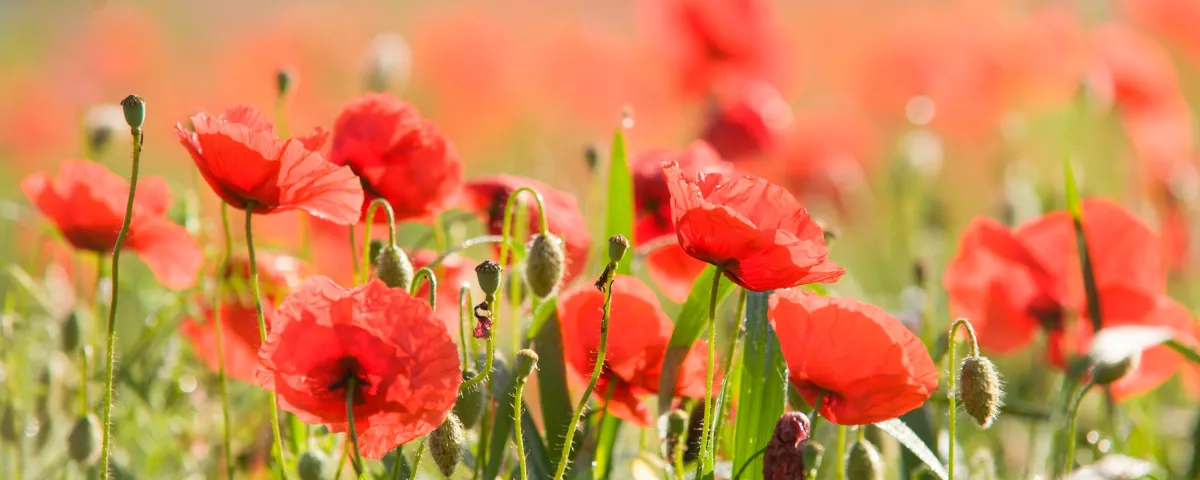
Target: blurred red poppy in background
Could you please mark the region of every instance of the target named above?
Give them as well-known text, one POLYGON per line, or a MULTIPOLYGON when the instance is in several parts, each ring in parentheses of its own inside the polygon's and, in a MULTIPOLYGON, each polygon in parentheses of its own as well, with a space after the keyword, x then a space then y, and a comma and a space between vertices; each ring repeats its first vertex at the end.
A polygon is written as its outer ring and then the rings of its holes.
POLYGON ((280 307, 270 333, 259 354, 261 364, 256 377, 263 388, 277 393, 280 407, 293 413, 305 423, 326 425, 333 432, 347 431, 347 388, 353 387, 354 418, 362 456, 378 459, 396 447, 435 430, 442 423, 454 405, 462 378, 457 348, 440 322, 436 321, 428 304, 400 289, 390 289, 377 279, 351 290, 340 287, 327 278, 318 276, 305 281, 280 307))
MULTIPOLYGON (((102 254, 111 253, 123 224, 130 186, 128 181, 99 164, 84 160, 70 160, 62 163, 57 179, 43 173, 31 174, 20 183, 22 191, 76 249, 92 251, 102 254)), ((165 287, 178 290, 192 286, 203 261, 203 252, 185 228, 172 222, 165 216, 172 201, 166 182, 157 176, 139 179, 129 230, 124 248, 137 254, 165 287)))
MULTIPOLYGON (((564 241, 567 261, 563 284, 569 284, 586 266, 591 239, 587 226, 575 197, 529 178, 501 174, 471 180, 465 185, 463 203, 466 210, 476 213, 485 222, 488 232, 493 235, 502 235, 505 208, 510 194, 523 187, 530 187, 542 195, 549 231, 564 241)), ((526 228, 527 235, 531 236, 540 232, 540 220, 536 202, 527 194, 523 194, 516 202, 526 204, 528 224, 526 228)))
POLYGON ((262 214, 293 210, 299 210, 336 223, 351 224, 358 220, 363 199, 362 187, 350 167, 340 167, 328 162, 317 151, 329 137, 328 132, 318 128, 310 136, 281 140, 275 134, 273 125, 253 106, 237 106, 216 117, 201 112, 190 119, 195 130, 191 132, 178 123, 175 128, 181 143, 190 153, 198 169, 215 193, 229 205, 244 210, 252 203, 252 212, 262 214))
MULTIPOLYGON (((651 416, 648 408, 640 398, 658 392, 663 360, 674 324, 661 308, 653 291, 637 278, 621 275, 613 281, 608 342, 604 369, 593 393, 595 399, 603 402, 611 384, 612 396, 606 408, 609 414, 642 427, 650 426, 651 416)), ((587 381, 594 368, 599 347, 604 295, 591 285, 580 285, 561 293, 559 311, 566 359, 576 377, 587 381)), ((706 355, 702 345, 696 345, 686 359, 680 371, 675 391, 679 397, 701 398, 705 395, 706 355)))
POLYGON ((844 298, 826 297, 794 289, 776 291, 770 298, 768 315, 778 336, 789 370, 789 380, 809 404, 814 404, 823 392, 820 415, 838 425, 863 425, 892 419, 921 406, 938 387, 938 370, 921 341, 900 322, 878 307, 844 298))
POLYGON ((700 137, 706 141, 726 160, 739 161, 758 158, 774 149, 794 119, 791 108, 777 89, 768 83, 757 81, 739 82, 719 89, 710 107, 706 126, 700 137))
MULTIPOLYGON (((368 94, 347 104, 335 123, 330 161, 337 165, 348 165, 362 180, 366 195, 363 211, 365 216, 367 203, 376 198, 383 198, 393 207, 396 221, 430 218, 453 205, 462 183, 462 164, 454 148, 431 122, 422 118, 412 105, 385 94, 368 94)), ((381 213, 375 220, 381 222, 386 219, 381 213)))
POLYGON ((748 290, 761 291, 786 288, 809 283, 831 283, 837 281, 846 271, 829 260, 823 231, 794 197, 782 188, 763 179, 749 176, 733 177, 716 173, 685 173, 675 162, 664 164, 663 169, 671 196, 671 206, 678 240, 683 250, 693 257, 721 268, 729 279, 748 290))

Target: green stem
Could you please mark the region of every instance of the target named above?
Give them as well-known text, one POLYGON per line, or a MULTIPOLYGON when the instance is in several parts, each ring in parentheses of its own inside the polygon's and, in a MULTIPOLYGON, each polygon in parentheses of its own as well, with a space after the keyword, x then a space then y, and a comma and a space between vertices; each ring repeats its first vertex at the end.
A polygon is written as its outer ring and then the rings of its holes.
POLYGON ((418 450, 414 456, 414 458, 411 470, 412 474, 412 478, 416 479, 419 466, 428 440, 427 439, 422 442, 418 448, 418 450))
POLYGON ((464 285, 460 287, 459 306, 459 311, 460 340, 462 347, 462 364, 465 369, 468 364, 468 349, 472 345, 468 343, 466 331, 468 330, 467 324, 470 317, 469 312, 472 306, 471 292, 469 286, 464 285))
POLYGON ((357 378, 352 377, 347 381, 346 392, 346 408, 348 428, 348 435, 351 442, 353 455, 351 458, 351 465, 357 475, 361 477, 363 475, 362 460, 359 448, 354 415, 354 395, 356 391, 357 378))
POLYGON ((847 433, 845 425, 838 425, 837 438, 837 460, 836 464, 837 480, 845 480, 846 476, 846 447, 847 433))
POLYGON ((820 418, 820 409, 826 396, 826 390, 820 390, 817 397, 812 406, 812 409, 809 415, 810 421, 810 438, 815 438, 815 434, 820 418))
POLYGON ((501 245, 500 264, 507 269, 508 246, 509 244, 507 240, 511 238, 512 228, 512 219, 514 207, 517 199, 522 192, 529 192, 534 198, 538 206, 541 230, 541 234, 549 234, 548 223, 544 206, 543 197, 535 190, 529 187, 521 187, 512 192, 507 199, 502 227, 502 236, 506 241, 501 245))
MULTIPOLYGON (((260 340, 265 344, 267 340, 267 330, 264 311, 259 287, 258 268, 253 240, 252 227, 252 213, 255 203, 249 200, 245 207, 245 237, 249 259, 252 295, 254 299, 260 340)), ((278 472, 282 478, 287 478, 281 433, 280 433, 277 397, 275 391, 269 391, 270 415, 274 446, 274 453, 276 457, 278 472)))
POLYGON ((523 444, 524 442, 522 432, 523 391, 527 380, 526 378, 518 378, 514 398, 514 441, 516 447, 519 464, 520 480, 528 480, 525 450, 523 444))
POLYGON ((373 259, 369 258, 370 253, 371 231, 375 216, 375 212, 380 205, 384 206, 387 217, 389 240, 389 245, 395 245, 395 221, 393 208, 387 201, 381 198, 376 198, 370 203, 365 220, 363 246, 361 253, 361 263, 363 267, 359 274, 358 284, 365 284, 369 280, 370 272, 370 267, 373 259))
POLYGON ((494 301, 488 302, 488 315, 493 323, 493 327, 488 333, 486 341, 487 354, 485 360, 485 365, 483 371, 479 372, 476 376, 460 385, 459 392, 463 392, 467 391, 471 388, 489 378, 494 363, 495 349, 495 315, 492 307, 494 301))
POLYGON ((428 298, 431 309, 436 311, 436 293, 438 286, 436 275, 429 267, 421 267, 414 275, 410 290, 410 294, 414 296, 418 293, 422 280, 426 280, 430 287, 428 298))
POLYGON ((955 460, 957 397, 955 388, 956 348, 957 340, 956 333, 960 325, 966 329, 970 343, 969 355, 974 356, 978 355, 978 345, 975 332, 970 322, 963 317, 955 320, 950 329, 948 339, 948 363, 949 369, 947 394, 949 405, 948 409, 949 423, 948 464, 947 462, 948 477, 954 479, 955 460))
POLYGON ((1073 468, 1076 444, 1076 424, 1078 415, 1078 411, 1082 402, 1086 395, 1094 385, 1090 379, 1084 384, 1071 408, 1068 427, 1066 432, 1067 436, 1066 455, 1062 470, 1059 474, 1064 475, 1073 468))
POLYGON ((229 265, 232 247, 232 241, 228 218, 228 205, 223 202, 220 209, 224 239, 224 248, 221 266, 215 279, 214 298, 212 303, 213 313, 213 321, 216 338, 216 347, 218 359, 218 380, 222 406, 224 459, 226 466, 227 479, 233 480, 234 476, 235 466, 233 462, 231 434, 231 427, 226 369, 224 352, 221 302, 225 284, 223 274, 224 269, 229 265))
POLYGON ((758 451, 753 454, 738 470, 736 474, 733 478, 733 480, 740 480, 743 474, 746 470, 753 462, 756 458, 760 456, 765 454, 765 450, 769 447, 764 447, 758 451))
MULTIPOLYGON (((609 278, 605 289, 605 300, 603 305, 600 334, 600 340, 596 360, 591 377, 574 411, 572 420, 568 425, 562 447, 560 457, 554 477, 555 480, 563 480, 572 448, 573 438, 583 413, 594 390, 598 380, 602 373, 606 359, 609 323, 614 276, 609 278)), ((612 262, 614 271, 617 262, 612 262)))
POLYGON ((443 229, 440 214, 434 216, 431 227, 432 234, 437 251, 441 252, 445 251, 447 244, 446 235, 443 229))
POLYGON ((735 357, 736 348, 741 338, 748 293, 747 289, 741 289, 738 300, 735 317, 735 336, 728 348, 722 364, 725 369, 726 374, 716 401, 720 402, 720 409, 715 412, 715 417, 710 434, 710 443, 714 446, 709 452, 713 464, 715 464, 716 448, 720 441, 718 433, 722 430, 726 415, 732 404, 728 399, 729 390, 732 386, 730 375, 735 357))
POLYGON ((143 139, 143 134, 140 128, 133 128, 131 132, 133 139, 132 170, 124 219, 113 249, 112 259, 109 313, 107 323, 105 392, 102 425, 102 433, 101 474, 104 479, 110 478, 111 413, 113 390, 113 375, 115 363, 115 321, 118 308, 119 276, 119 258, 131 224, 138 178, 143 139))
POLYGON ((678 480, 684 480, 685 476, 684 471, 684 458, 687 445, 686 441, 687 437, 686 433, 677 435, 675 441, 675 448, 673 458, 675 473, 678 480))
POLYGON ((700 460, 696 477, 700 479, 703 473, 711 471, 713 467, 709 455, 709 432, 713 420, 712 385, 715 375, 716 309, 718 301, 720 281, 723 275, 723 270, 722 266, 717 266, 713 278, 708 315, 708 352, 705 389, 704 410, 700 448, 700 460))
MULTIPOLYGON (((394 450, 392 467, 391 471, 393 480, 401 480, 402 478, 404 460, 403 457, 403 444, 397 446, 394 450)), ((415 468, 411 471, 415 477, 415 468)), ((424 444, 422 444, 422 451, 424 447, 424 444)), ((338 478, 336 475, 334 478, 338 478)))
POLYGON ((355 229, 355 225, 351 224, 349 227, 349 233, 350 255, 353 272, 353 279, 357 280, 360 276, 360 266, 358 261, 356 236, 355 229))

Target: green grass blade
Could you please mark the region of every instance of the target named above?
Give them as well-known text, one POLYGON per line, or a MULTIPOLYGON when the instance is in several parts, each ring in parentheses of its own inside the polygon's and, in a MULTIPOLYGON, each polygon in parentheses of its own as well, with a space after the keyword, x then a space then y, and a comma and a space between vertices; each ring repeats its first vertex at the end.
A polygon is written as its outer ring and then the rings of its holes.
MULTIPOLYGON (((609 236, 620 234, 633 241, 634 203, 634 197, 632 181, 632 176, 628 162, 628 154, 622 129, 618 128, 614 134, 610 151, 610 160, 608 178, 606 227, 605 234, 609 236)), ((617 274, 631 274, 631 261, 619 262, 617 274)))
POLYGON ((1088 314, 1093 331, 1099 331, 1102 326, 1102 315, 1099 296, 1087 240, 1085 235, 1081 202, 1071 164, 1070 159, 1064 159, 1064 174, 1066 185, 1065 189, 1067 206, 1071 216, 1074 229, 1083 278, 1088 314))
MULTIPOLYGON (((538 381, 538 395, 544 428, 551 438, 560 438, 568 427, 573 411, 567 384, 565 357, 563 351, 561 331, 555 303, 551 303, 543 306, 538 313, 538 318, 545 317, 537 321, 544 322, 533 342, 533 348, 539 357, 539 365, 536 373, 538 381)), ((549 453, 555 460, 561 455, 560 442, 551 442, 549 453)))
POLYGON ((769 292, 753 292, 748 295, 746 314, 746 329, 742 361, 743 367, 738 396, 738 413, 734 421, 734 444, 733 463, 734 471, 740 471, 747 462, 751 462, 742 478, 751 480, 762 479, 762 457, 754 454, 765 448, 773 433, 776 422, 784 412, 787 399, 788 371, 778 340, 767 318, 769 292))
MULTIPOLYGON (((687 299, 675 320, 675 326, 663 362, 662 374, 660 378, 658 412, 666 412, 670 409, 680 366, 693 345, 705 329, 711 295, 712 282, 716 269, 711 265, 706 267, 696 280, 687 299)), ((719 286, 717 302, 723 301, 733 290, 735 286, 734 282, 724 281, 719 286)))
POLYGON ((622 422, 621 420, 611 415, 605 415, 600 425, 597 440, 597 445, 593 462, 593 477, 597 480, 606 480, 610 478, 612 467, 612 459, 616 446, 616 442, 622 422))
POLYGON ((909 451, 928 466, 931 472, 943 480, 947 479, 948 475, 945 468, 925 442, 906 424, 898 418, 878 423, 874 424, 894 438, 909 451))

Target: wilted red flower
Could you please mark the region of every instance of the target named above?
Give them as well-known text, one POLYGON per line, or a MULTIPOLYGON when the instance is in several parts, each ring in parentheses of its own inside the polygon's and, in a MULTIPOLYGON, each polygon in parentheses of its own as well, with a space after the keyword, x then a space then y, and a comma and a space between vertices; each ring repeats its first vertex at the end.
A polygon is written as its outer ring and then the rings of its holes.
MULTIPOLYGON (((464 189, 464 208, 481 216, 490 234, 497 235, 502 234, 505 208, 510 195, 519 188, 531 187, 542 195, 550 232, 562 239, 566 248, 567 263, 563 283, 567 284, 582 271, 586 264, 591 241, 587 226, 574 196, 552 188, 545 184, 528 178, 500 174, 468 181, 464 189)), ((529 237, 540 232, 539 214, 536 203, 525 193, 517 201, 526 203, 528 224, 526 230, 529 237)))
MULTIPOLYGON (((229 377, 246 382, 255 382, 258 365, 258 351, 261 343, 254 300, 251 296, 249 262, 247 257, 237 257, 217 274, 226 282, 220 306, 221 310, 222 334, 226 372, 229 377)), ((269 330, 274 318, 276 306, 299 280, 300 262, 293 257, 272 255, 264 252, 257 256, 260 288, 263 298, 264 316, 269 330)), ((217 339, 213 321, 214 309, 209 295, 199 299, 201 314, 199 318, 186 319, 180 323, 181 331, 191 342, 196 353, 210 369, 217 372, 219 365, 216 344, 217 339)))
POLYGON ((733 161, 747 160, 757 158, 774 148, 793 120, 791 108, 776 88, 764 82, 739 82, 720 91, 710 109, 707 125, 701 135, 723 158, 733 161))
POLYGON ((455 403, 461 379, 457 348, 426 302, 415 298, 401 289, 390 289, 377 279, 353 289, 342 288, 325 277, 314 277, 304 282, 280 307, 267 340, 259 351, 260 367, 256 377, 263 388, 277 393, 280 407, 297 415, 304 423, 325 425, 334 433, 348 430, 346 402, 349 382, 354 381, 354 418, 362 455, 377 460, 395 447, 429 433, 442 424, 455 403))
POLYGON ((193 133, 177 123, 175 129, 182 145, 188 150, 201 174, 219 197, 231 206, 244 210, 253 202, 252 212, 262 214, 293 210, 301 210, 311 215, 341 224, 351 224, 358 220, 363 199, 362 187, 351 169, 330 164, 317 151, 328 139, 328 132, 318 128, 308 137, 281 140, 275 134, 273 125, 253 106, 237 106, 216 117, 201 113, 192 117, 193 133))
POLYGON ((863 425, 892 419, 921 406, 938 387, 938 371, 921 341, 900 322, 878 307, 844 298, 826 297, 793 289, 776 291, 769 300, 768 316, 773 324, 789 369, 790 381, 809 404, 815 403, 820 393, 825 392, 820 414, 831 422, 842 425, 863 425))
MULTIPOLYGON (((99 164, 84 160, 69 160, 60 165, 59 177, 53 178, 44 173, 34 173, 21 182, 22 191, 46 217, 52 221, 64 238, 77 249, 97 252, 103 254, 111 253, 124 220, 130 182, 99 164)), ((132 217, 124 248, 138 254, 162 284, 173 289, 182 289, 192 285, 203 262, 203 254, 198 244, 183 227, 172 222, 165 216, 172 200, 166 182, 159 176, 139 179, 132 217)))
POLYGON ((679 242, 684 251, 693 257, 721 268, 727 277, 739 285, 750 290, 759 291, 787 288, 803 284, 834 282, 846 272, 829 260, 823 231, 794 197, 782 188, 763 179, 749 176, 733 177, 715 173, 684 173, 675 162, 664 164, 663 170, 670 191, 672 212, 679 242))
MULTIPOLYGON (((634 239, 638 245, 644 245, 666 237, 675 238, 675 230, 670 208, 670 193, 662 173, 662 163, 675 160, 686 171, 700 172, 733 173, 732 165, 723 161, 709 145, 702 141, 695 141, 681 152, 649 151, 637 156, 631 164, 636 208, 634 239)), ((687 255, 675 240, 648 253, 646 259, 649 273, 654 282, 670 299, 681 302, 687 298, 693 282, 703 269, 705 264, 687 255)))
POLYGON ((805 465, 804 448, 810 437, 811 424, 807 416, 800 412, 786 412, 779 418, 767 446, 764 451, 763 462, 763 480, 776 480, 805 479, 808 472, 805 465))
MULTIPOLYGON (((466 285, 470 286, 475 282, 474 261, 457 254, 453 254, 446 257, 435 270, 438 279, 437 306, 434 316, 445 325, 452 339, 458 337, 460 328, 459 291, 461 286, 466 285)), ((413 252, 410 257, 414 270, 428 266, 441 255, 437 251, 425 249, 413 252)), ((415 295, 418 299, 427 299, 429 294, 429 284, 424 282, 415 295)), ((470 304, 466 308, 471 309, 470 304)))
POLYGON ((330 161, 337 165, 348 165, 362 180, 368 203, 375 198, 384 198, 393 208, 397 221, 428 218, 452 206, 462 183, 462 164, 454 148, 431 122, 421 117, 412 105, 385 94, 370 93, 347 104, 335 123, 330 161))
MULTIPOLYGON (((643 427, 648 426, 651 420, 650 412, 639 398, 658 392, 663 359, 670 339, 673 323, 661 308, 653 291, 637 278, 621 275, 612 282, 612 296, 605 367, 593 393, 597 400, 603 401, 611 383, 616 381, 607 411, 616 417, 643 427)), ((559 311, 565 356, 573 374, 588 379, 594 368, 599 347, 604 295, 591 285, 579 285, 560 294, 559 311)), ((698 344, 687 357, 680 371, 675 392, 680 397, 699 398, 705 395, 706 352, 698 344)))

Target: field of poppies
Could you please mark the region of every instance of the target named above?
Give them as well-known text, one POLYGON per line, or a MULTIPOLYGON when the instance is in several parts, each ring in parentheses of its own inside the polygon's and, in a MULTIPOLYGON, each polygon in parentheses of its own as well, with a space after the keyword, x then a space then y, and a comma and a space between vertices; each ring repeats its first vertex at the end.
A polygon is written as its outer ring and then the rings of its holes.
POLYGON ((170 2, 101 0, 0 3, 0 446, 0 479, 758 479, 1200 479, 1200 122, 1200 4, 1194 0, 1014 1, 547 0, 170 2))

